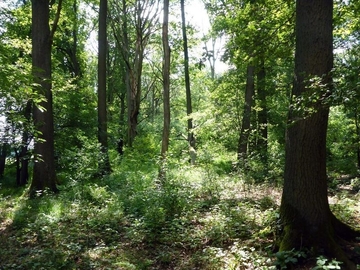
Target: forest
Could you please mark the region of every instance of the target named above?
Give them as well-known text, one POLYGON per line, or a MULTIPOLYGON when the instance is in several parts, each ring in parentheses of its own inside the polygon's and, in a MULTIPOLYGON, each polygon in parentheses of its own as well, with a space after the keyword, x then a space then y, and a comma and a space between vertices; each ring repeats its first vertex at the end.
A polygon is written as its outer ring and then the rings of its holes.
POLYGON ((31 269, 211 270, 274 269, 360 269, 360 2, 356 0, 178 0, 1 0, 0 8, 0 270, 31 269))

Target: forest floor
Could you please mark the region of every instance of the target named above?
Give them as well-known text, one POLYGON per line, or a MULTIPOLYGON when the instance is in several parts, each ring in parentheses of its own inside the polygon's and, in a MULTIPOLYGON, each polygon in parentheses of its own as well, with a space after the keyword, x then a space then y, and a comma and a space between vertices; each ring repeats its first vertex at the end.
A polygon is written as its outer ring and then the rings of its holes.
MULTIPOLYGON (((29 200, 24 194, 25 189, 15 188, 10 184, 11 178, 0 179, 0 269, 145 269, 215 269, 286 269, 291 264, 296 265, 301 263, 303 269, 340 269, 338 261, 323 257, 311 258, 303 251, 276 252, 275 245, 280 228, 278 211, 282 189, 268 183, 257 184, 242 180, 235 174, 219 174, 204 168, 192 168, 188 166, 169 172, 165 184, 155 180, 158 171, 150 169, 140 172, 118 171, 103 179, 83 181, 69 178, 60 185, 60 194, 39 194, 39 198, 29 200)), ((360 194, 354 191, 349 179, 338 179, 334 189, 329 192, 329 200, 332 209, 338 218, 359 229, 360 219, 360 194)), ((344 247, 352 259, 358 260, 360 248, 359 243, 346 243, 344 247)))

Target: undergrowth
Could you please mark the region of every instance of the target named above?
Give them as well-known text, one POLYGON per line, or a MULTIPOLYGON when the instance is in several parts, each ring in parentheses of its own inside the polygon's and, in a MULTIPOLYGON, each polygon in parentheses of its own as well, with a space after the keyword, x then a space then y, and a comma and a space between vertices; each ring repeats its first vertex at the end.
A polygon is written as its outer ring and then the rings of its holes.
MULTIPOLYGON (((205 162, 192 167, 186 163, 173 163, 169 161, 167 172, 167 180, 161 185, 157 180, 158 170, 156 158, 142 158, 134 153, 114 160, 113 173, 109 176, 99 179, 94 178, 91 171, 74 174, 65 172, 61 174, 63 181, 59 188, 61 192, 57 195, 45 193, 31 200, 25 195, 26 189, 16 189, 10 185, 11 179, 2 179, 0 206, 0 269, 179 269, 273 269, 286 267, 297 260, 299 254, 295 253, 284 254, 275 252, 279 216, 278 212, 280 189, 267 183, 256 184, 252 181, 245 180, 237 173, 225 172, 205 162)), ((345 198, 337 198, 342 202, 333 208, 336 214, 345 219, 355 220, 354 214, 359 209, 356 200, 345 198)), ((337 263, 321 257, 312 264, 320 269, 338 269, 329 267, 337 263)), ((72 165, 81 169, 81 163, 72 165)))

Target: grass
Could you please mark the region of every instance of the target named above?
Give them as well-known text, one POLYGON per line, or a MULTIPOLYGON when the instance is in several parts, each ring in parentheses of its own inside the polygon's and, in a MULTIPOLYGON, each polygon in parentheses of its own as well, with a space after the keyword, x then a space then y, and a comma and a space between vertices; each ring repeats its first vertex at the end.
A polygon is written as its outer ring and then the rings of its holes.
MULTIPOLYGON (((160 188, 157 180, 157 165, 137 164, 137 170, 131 170, 133 161, 123 160, 110 176, 100 179, 72 179, 70 175, 65 176, 58 195, 44 194, 31 200, 21 194, 26 190, 9 187, 10 178, 2 181, 0 204, 0 269, 152 269, 276 269, 276 264, 283 265, 279 258, 293 259, 300 254, 286 254, 282 257, 274 252, 278 226, 278 210, 281 189, 267 184, 256 184, 245 182, 236 174, 222 174, 207 165, 191 167, 185 164, 169 165, 167 182, 160 188)), ((358 202, 359 196, 337 193, 330 199, 338 204, 332 206, 334 212, 345 221, 357 225, 360 206, 358 202)))

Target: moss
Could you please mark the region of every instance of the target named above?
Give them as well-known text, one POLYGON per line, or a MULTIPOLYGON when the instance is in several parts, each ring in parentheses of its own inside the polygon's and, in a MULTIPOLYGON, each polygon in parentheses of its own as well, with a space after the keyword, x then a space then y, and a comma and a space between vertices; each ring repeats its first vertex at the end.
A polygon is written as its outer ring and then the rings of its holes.
POLYGON ((282 236, 279 248, 279 252, 280 251, 290 250, 294 248, 299 248, 295 246, 298 242, 297 239, 302 238, 298 235, 298 231, 294 229, 289 225, 286 225, 284 228, 283 232, 283 236, 282 236))

